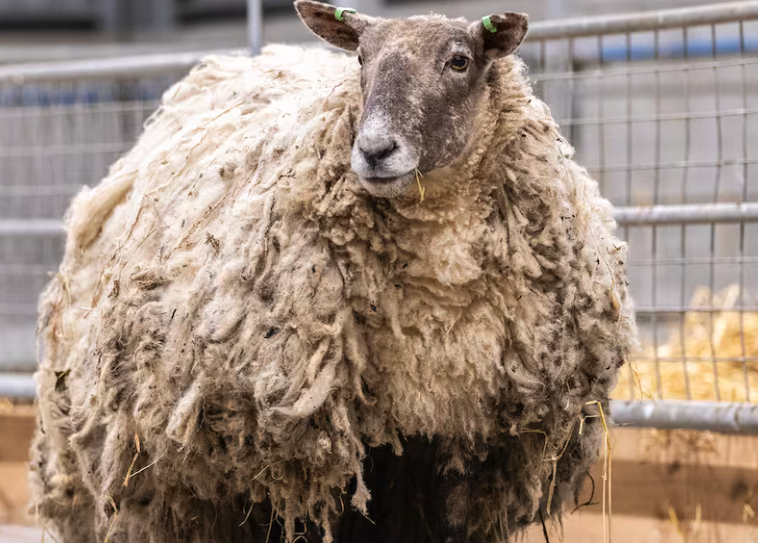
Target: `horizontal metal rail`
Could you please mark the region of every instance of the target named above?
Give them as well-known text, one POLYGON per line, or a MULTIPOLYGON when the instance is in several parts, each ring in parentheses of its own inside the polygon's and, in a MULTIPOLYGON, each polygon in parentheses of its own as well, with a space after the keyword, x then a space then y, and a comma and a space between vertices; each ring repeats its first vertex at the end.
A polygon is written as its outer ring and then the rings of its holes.
POLYGON ((238 50, 216 50, 212 51, 141 55, 100 59, 93 59, 59 62, 29 63, 4 66, 0 66, 0 84, 5 83, 15 84, 69 80, 122 78, 152 76, 165 76, 167 72, 187 70, 200 63, 207 55, 218 54, 240 54, 246 52, 238 50))
MULTIPOLYGON (((531 25, 527 39, 534 41, 660 30, 707 24, 719 24, 758 19, 758 0, 734 2, 691 8, 655 11, 643 13, 537 22, 531 25)), ((247 54, 244 50, 218 50, 150 55, 140 55, 117 58, 81 60, 73 61, 17 64, 0 67, 0 82, 13 84, 70 80, 163 76, 168 72, 188 70, 210 54, 247 54)))
POLYGON ((613 401, 611 405, 611 416, 616 425, 626 427, 663 429, 665 430, 682 429, 746 435, 758 435, 758 404, 732 403, 728 402, 670 401, 613 401))
POLYGON ((38 313, 36 304, 28 303, 30 304, 0 304, 0 316, 5 317, 9 317, 36 318, 38 313))
POLYGON ((617 207, 614 212, 614 218, 621 226, 633 226, 711 223, 729 223, 752 222, 758 221, 758 203, 748 203, 736 204, 724 203, 718 204, 664 205, 641 207, 617 207))
POLYGON ((120 154, 126 152, 133 144, 133 142, 104 142, 100 143, 76 143, 49 145, 33 147, 27 146, 10 146, 0 149, 0 160, 5 158, 16 159, 34 159, 40 156, 52 157, 57 156, 83 156, 87 155, 120 154))
MULTIPOLYGON (((660 206, 619 207, 614 210, 614 218, 620 226, 642 226, 657 225, 758 222, 758 203, 724 203, 719 204, 659 205, 660 206)), ((0 220, 0 237, 52 237, 64 235, 63 222, 56 220, 19 220, 0 220)))
POLYGON ((36 397, 36 386, 33 379, 30 375, 16 374, 4 374, 0 373, 0 398, 33 399, 36 397))
POLYGON ((745 363, 747 362, 753 364, 758 362, 758 357, 752 356, 747 356, 721 357, 717 356, 709 357, 696 357, 687 355, 677 356, 660 356, 640 354, 635 357, 636 362, 674 364, 679 364, 684 363, 697 365, 698 364, 712 364, 745 363))
POLYGON ((533 79, 541 82, 575 80, 606 79, 616 79, 620 80, 625 77, 641 75, 647 75, 668 74, 685 71, 693 72, 717 69, 751 67, 758 63, 758 59, 741 57, 736 59, 704 61, 700 62, 687 61, 654 65, 647 64, 639 65, 628 65, 623 67, 608 69, 590 69, 579 71, 548 72, 534 73, 529 76, 533 79))
MULTIPOLYGON (((613 400, 611 404, 611 421, 615 426, 625 428, 651 428, 667 430, 682 429, 746 435, 758 435, 758 404, 751 404, 720 402, 679 401, 623 401, 613 400)), ((30 375, 0 374, 0 397, 31 400, 36 398, 36 387, 33 379, 30 375)))
POLYGON ((663 170, 676 169, 687 169, 722 168, 758 164, 758 158, 748 158, 745 159, 695 160, 657 163, 653 162, 644 163, 640 162, 630 163, 611 164, 606 166, 594 164, 585 165, 586 169, 594 174, 617 172, 633 172, 663 170))
POLYGON ((716 4, 705 6, 645 12, 643 13, 568 19, 537 23, 531 26, 528 35, 529 40, 544 40, 581 37, 668 29, 710 24, 719 24, 758 19, 758 1, 748 1, 716 4))
MULTIPOLYGON (((704 257, 673 257, 656 259, 650 258, 643 259, 637 258, 626 263, 630 267, 649 267, 653 266, 664 267, 680 267, 684 265, 715 265, 719 266, 728 265, 758 265, 758 256, 722 256, 704 257)), ((0 267, 0 275, 2 272, 2 267, 0 267)))
POLYGON ((27 220, 23 219, 12 219, 8 220, 0 220, 0 238, 7 237, 50 237, 61 236, 65 234, 62 221, 58 220, 32 219, 27 220))
MULTIPOLYGON (((661 114, 633 115, 610 117, 584 117, 572 119, 557 119, 556 122, 561 126, 584 126, 607 125, 637 123, 657 123, 677 121, 685 121, 715 119, 724 119, 732 117, 744 117, 758 114, 758 108, 746 108, 744 109, 738 109, 718 111, 708 111, 698 112, 661 114)), ((755 63, 758 64, 758 58, 755 63)))
POLYGON ((652 363, 675 364, 685 363, 690 364, 711 364, 715 363, 719 364, 736 363, 741 363, 748 362, 752 364, 758 362, 758 356, 748 356, 718 357, 720 356, 697 357, 688 355, 676 356, 660 356, 640 354, 634 359, 638 362, 652 363))
POLYGON ((65 196, 72 197, 82 189, 82 184, 48 185, 43 185, 29 184, 27 185, 6 185, 2 186, 2 195, 6 198, 36 198, 56 196, 65 196))
POLYGON ((662 305, 653 307, 637 306, 634 311, 638 315, 664 315, 668 314, 672 315, 685 313, 690 314, 732 313, 743 313, 745 312, 758 313, 758 307, 750 305, 742 305, 729 308, 716 306, 702 307, 666 306, 662 305))

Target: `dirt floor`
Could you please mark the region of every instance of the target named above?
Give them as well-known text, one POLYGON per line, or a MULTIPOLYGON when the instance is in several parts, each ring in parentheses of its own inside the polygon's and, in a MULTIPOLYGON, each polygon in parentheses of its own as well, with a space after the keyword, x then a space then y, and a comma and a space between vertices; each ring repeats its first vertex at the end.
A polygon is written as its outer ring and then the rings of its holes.
MULTIPOLYGON (((758 438, 721 436, 692 432, 659 432, 647 430, 619 429, 613 433, 614 450, 611 476, 613 513, 611 519, 612 542, 617 543, 758 543, 758 438)), ((28 511, 28 493, 25 469, 29 444, 34 427, 33 409, 27 407, 0 410, 0 543, 42 542, 42 531, 34 526, 34 515, 28 511)), ((561 526, 555 522, 548 523, 548 542, 553 543, 604 543, 604 519, 601 504, 602 466, 597 466, 592 475, 596 485, 593 504, 566 516, 561 526)), ((542 527, 536 527, 525 536, 524 543, 545 543, 542 527)), ((580 501, 589 501, 591 493, 589 483, 580 501)))

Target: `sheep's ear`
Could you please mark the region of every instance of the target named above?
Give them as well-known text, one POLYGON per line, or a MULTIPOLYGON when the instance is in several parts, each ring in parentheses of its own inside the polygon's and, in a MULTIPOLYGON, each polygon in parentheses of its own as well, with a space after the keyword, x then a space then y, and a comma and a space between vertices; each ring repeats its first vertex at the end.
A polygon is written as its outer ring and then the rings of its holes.
POLYGON ((525 38, 528 28, 528 16, 520 13, 506 13, 501 15, 494 14, 484 18, 480 21, 471 24, 469 30, 474 37, 482 46, 486 61, 489 62, 508 55, 514 52, 525 38))
POLYGON ((339 8, 320 2, 304 0, 297 0, 294 5, 301 19, 308 28, 322 39, 337 47, 351 51, 355 51, 358 47, 361 34, 376 22, 374 18, 356 13, 353 9, 339 8))

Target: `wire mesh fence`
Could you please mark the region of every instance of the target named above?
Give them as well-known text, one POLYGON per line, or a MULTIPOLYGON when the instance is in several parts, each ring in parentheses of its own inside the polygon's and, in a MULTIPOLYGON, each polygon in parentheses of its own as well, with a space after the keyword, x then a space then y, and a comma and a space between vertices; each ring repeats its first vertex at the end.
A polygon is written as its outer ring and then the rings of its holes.
POLYGON ((11 66, 0 68, 0 347, 0 371, 33 371, 35 363, 35 340, 36 304, 40 291, 63 257, 63 240, 61 220, 72 198, 83 186, 96 184, 107 172, 109 166, 128 150, 142 131, 143 124, 156 108, 163 92, 201 58, 197 55, 185 54, 131 59, 63 63, 38 66, 11 66))
POLYGON ((755 218, 758 177, 758 129, 758 2, 744 2, 710 7, 592 21, 584 25, 554 24, 539 28, 523 51, 538 89, 577 151, 579 160, 599 182, 603 193, 616 205, 621 237, 630 243, 629 280, 637 304, 643 351, 637 358, 639 380, 628 372, 616 394, 620 398, 639 397, 639 384, 655 398, 727 401, 758 401, 758 224, 755 218))
MULTIPOLYGON (((758 402, 758 146, 750 144, 758 140, 758 1, 631 16, 535 24, 521 50, 538 94, 548 103, 564 134, 577 149, 577 158, 599 182, 604 195, 616 205, 621 237, 630 243, 629 280, 637 305, 644 352, 637 356, 639 379, 626 372, 616 395, 620 400, 639 396, 639 381, 655 398, 672 399, 758 402)), ((32 371, 34 364, 34 319, 38 292, 62 256, 61 218, 72 196, 82 184, 94 184, 106 173, 108 165, 131 146, 165 89, 200 58, 185 55, 145 59, 131 59, 0 69, 0 346, 0 371, 32 371)))

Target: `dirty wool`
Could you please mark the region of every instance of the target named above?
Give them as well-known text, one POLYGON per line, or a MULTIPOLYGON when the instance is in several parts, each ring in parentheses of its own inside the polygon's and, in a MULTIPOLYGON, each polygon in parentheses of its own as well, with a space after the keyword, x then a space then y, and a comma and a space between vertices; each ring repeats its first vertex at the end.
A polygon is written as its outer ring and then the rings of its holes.
POLYGON ((467 459, 486 461, 492 472, 473 494, 477 512, 469 530, 477 541, 497 541, 505 523, 512 531, 539 520, 541 511, 571 505, 601 447, 602 428, 587 402, 606 402, 628 353, 636 344, 634 317, 625 276, 626 245, 614 237, 611 208, 585 170, 578 166, 545 106, 533 96, 519 59, 510 56, 493 65, 471 143, 456 164, 418 179, 425 198, 416 189, 393 200, 375 199, 361 188, 349 164, 361 107, 359 69, 353 57, 321 50, 272 45, 260 57, 211 56, 167 92, 134 148, 115 164, 100 185, 80 191, 67 214, 66 257, 41 298, 39 324, 39 426, 33 448, 33 498, 39 514, 67 542, 101 541, 202 542, 232 540, 230 526, 260 530, 277 521, 292 542, 307 519, 331 542, 330 523, 349 506, 366 513, 372 490, 363 481, 366 449, 388 444, 402 456, 405 436, 425 435, 443 443, 449 457, 442 471, 465 470, 467 459))

